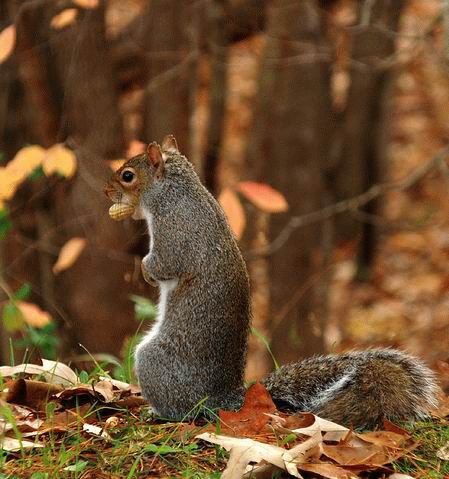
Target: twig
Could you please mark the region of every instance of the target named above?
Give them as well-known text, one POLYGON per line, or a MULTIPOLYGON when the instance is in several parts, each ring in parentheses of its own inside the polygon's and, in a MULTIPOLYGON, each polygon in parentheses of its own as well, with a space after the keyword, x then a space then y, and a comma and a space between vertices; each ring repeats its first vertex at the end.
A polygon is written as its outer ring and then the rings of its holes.
POLYGON ((362 194, 333 204, 316 211, 299 216, 292 217, 273 242, 262 248, 256 249, 249 252, 248 257, 252 259, 256 256, 267 256, 272 254, 281 248, 288 240, 293 232, 297 229, 314 223, 323 221, 342 213, 349 212, 355 212, 371 201, 389 192, 406 190, 415 184, 428 173, 437 167, 439 169, 448 168, 445 159, 449 154, 449 145, 445 147, 428 162, 401 180, 397 181, 381 183, 374 185, 362 194))

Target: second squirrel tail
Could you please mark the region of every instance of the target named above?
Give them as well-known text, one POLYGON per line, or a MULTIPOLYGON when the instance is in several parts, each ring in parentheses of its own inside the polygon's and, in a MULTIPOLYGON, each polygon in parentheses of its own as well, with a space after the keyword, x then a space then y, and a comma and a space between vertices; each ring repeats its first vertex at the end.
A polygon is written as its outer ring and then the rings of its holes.
POLYGON ((308 411, 340 424, 357 428, 370 428, 381 425, 384 419, 415 420, 428 416, 430 410, 437 406, 437 395, 439 390, 434 373, 419 359, 394 349, 374 349, 363 351, 355 351, 339 355, 318 356, 285 365, 272 373, 263 381, 278 408, 297 412, 308 411))

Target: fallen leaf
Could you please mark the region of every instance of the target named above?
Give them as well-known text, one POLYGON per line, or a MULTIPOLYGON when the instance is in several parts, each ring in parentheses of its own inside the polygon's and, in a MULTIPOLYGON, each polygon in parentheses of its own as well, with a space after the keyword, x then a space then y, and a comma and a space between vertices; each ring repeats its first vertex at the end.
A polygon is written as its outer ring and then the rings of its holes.
POLYGON ((10 25, 4 29, 0 33, 0 63, 2 63, 10 56, 14 49, 16 41, 16 29, 14 25, 10 25))
POLYGON ((99 0, 73 0, 73 3, 79 6, 80 7, 87 9, 93 9, 97 8, 99 4, 99 0))
POLYGON ((285 197, 278 191, 267 184, 247 181, 249 182, 239 182, 238 187, 239 191, 251 202, 258 208, 263 211, 269 213, 278 213, 287 211, 289 207, 285 197))
POLYGON ((49 377, 53 376, 59 379, 63 379, 65 384, 74 384, 78 383, 78 378, 75 372, 69 367, 63 363, 45 359, 41 359, 41 360, 46 371, 46 376, 47 382, 49 377))
POLYGON ((335 465, 328 463, 319 463, 315 464, 302 464, 298 465, 298 468, 303 471, 310 472, 317 474, 325 478, 332 479, 356 479, 358 476, 349 471, 335 465))
POLYGON ((71 239, 61 248, 58 259, 53 268, 53 272, 55 275, 69 268, 73 265, 80 255, 84 249, 87 243, 86 239, 77 237, 71 239))
POLYGON ((227 218, 232 231, 237 239, 240 239, 242 235, 245 228, 246 223, 246 219, 245 212, 238 197, 234 191, 229 188, 225 188, 220 194, 218 198, 219 203, 223 209, 227 218))
POLYGON ((71 24, 75 21, 79 11, 75 8, 69 8, 62 11, 58 14, 53 17, 49 25, 54 29, 59 30, 65 28, 71 24))
POLYGON ((388 479, 416 479, 411 476, 405 474, 397 473, 393 473, 392 475, 388 476, 388 479))
POLYGON ((8 387, 8 392, 5 400, 9 403, 13 403, 30 407, 37 409, 41 409, 44 403, 46 403, 51 396, 62 391, 62 387, 54 384, 51 384, 40 381, 17 379, 8 387))
POLYGON ((111 436, 102 428, 98 426, 92 424, 84 423, 83 426, 83 431, 84 431, 94 436, 102 437, 105 439, 111 439, 111 436))
POLYGON ((302 434, 308 436, 312 436, 319 432, 324 434, 324 439, 328 441, 338 441, 345 438, 350 431, 349 429, 340 425, 327 420, 321 418, 310 413, 301 413, 301 415, 306 417, 309 415, 313 416, 314 420, 312 424, 292 430, 293 433, 298 434, 302 434))
POLYGON ((20 301, 16 303, 18 308, 23 316, 25 322, 29 325, 35 328, 42 328, 48 324, 52 321, 52 319, 49 313, 44 311, 34 304, 28 302, 20 301))
POLYGON ((437 451, 436 455, 439 459, 444 460, 449 460, 449 442, 448 442, 437 451))
POLYGON ((132 394, 137 394, 141 393, 141 389, 139 386, 121 381, 111 378, 105 376, 101 376, 98 378, 102 381, 106 381, 110 383, 116 388, 124 392, 128 392, 128 391, 132 394))
POLYGON ((2 450, 10 452, 14 452, 19 451, 23 449, 36 448, 43 448, 45 445, 37 442, 32 442, 25 440, 21 440, 14 438, 6 437, 2 437, 4 438, 0 438, 0 450, 2 450))
POLYGON ((48 176, 57 173, 66 178, 71 178, 75 173, 77 165, 76 156, 73 152, 62 144, 56 144, 47 150, 45 157, 43 160, 43 167, 44 173, 48 176))
POLYGON ((0 366, 0 376, 7 377, 22 373, 34 375, 43 375, 48 383, 54 384, 71 385, 78 383, 78 378, 73 370, 64 364, 50 360, 42 359, 42 366, 26 363, 15 366, 0 366))
POLYGON ((231 452, 227 466, 222 476, 223 479, 240 479, 244 474, 249 464, 264 461, 270 463, 296 477, 302 478, 297 468, 297 464, 304 462, 307 458, 307 452, 314 449, 316 445, 323 441, 319 433, 300 444, 289 450, 276 446, 259 442, 248 438, 238 438, 212 434, 213 433, 204 433, 195 437, 219 445, 231 452))
POLYGON ((222 430, 231 430, 234 434, 248 435, 260 433, 270 421, 270 416, 263 413, 272 413, 277 410, 270 395, 264 386, 260 383, 256 383, 249 387, 246 393, 244 403, 241 409, 237 412, 220 410, 219 415, 222 426, 222 430))

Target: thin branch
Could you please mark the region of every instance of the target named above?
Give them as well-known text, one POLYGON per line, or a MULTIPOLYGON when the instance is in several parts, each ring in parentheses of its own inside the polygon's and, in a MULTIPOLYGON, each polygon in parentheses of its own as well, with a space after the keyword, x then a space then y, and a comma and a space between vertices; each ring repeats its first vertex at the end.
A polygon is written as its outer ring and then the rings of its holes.
POLYGON ((321 222, 329 219, 339 214, 350 212, 356 212, 362 207, 371 201, 389 192, 406 190, 415 184, 420 180, 428 173, 436 168, 442 171, 448 168, 445 160, 449 155, 449 145, 445 147, 428 162, 401 180, 397 181, 381 183, 374 185, 362 194, 333 204, 316 211, 299 216, 292 217, 276 238, 269 244, 265 247, 250 251, 247 257, 251 259, 262 256, 268 256, 279 250, 288 240, 293 232, 297 229, 317 222, 321 222))

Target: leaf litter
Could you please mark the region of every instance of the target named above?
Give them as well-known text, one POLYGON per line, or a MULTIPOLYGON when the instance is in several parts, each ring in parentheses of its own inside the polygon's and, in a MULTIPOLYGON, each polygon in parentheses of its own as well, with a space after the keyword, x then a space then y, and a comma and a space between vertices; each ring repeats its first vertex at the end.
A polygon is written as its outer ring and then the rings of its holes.
MULTIPOLYGON (((380 477, 403 477, 394 473, 390 463, 413 453, 419 442, 406 430, 388 421, 384 425, 384 430, 359 433, 309 413, 290 415, 278 411, 265 387, 258 382, 248 389, 243 406, 238 412, 220 410, 216 425, 200 419, 191 423, 168 423, 151 416, 139 422, 133 437, 127 440, 125 461, 135 461, 130 467, 136 468, 138 463, 165 477, 173 474, 168 472, 169 463, 163 458, 187 455, 199 469, 212 471, 225 466, 215 450, 218 445, 230 453, 223 475, 223 479, 236 479, 242 477, 266 477, 279 472, 300 478, 315 477, 345 479, 364 477, 371 472, 380 477)), ((0 373, 4 379, 4 388, 0 398, 0 449, 13 456, 18 453, 38 454, 45 446, 48 437, 59 437, 62 444, 64 434, 78 434, 89 444, 94 440, 97 447, 111 454, 119 431, 127 428, 131 417, 136 420, 141 412, 148 409, 137 386, 105 376, 100 376, 86 384, 79 381, 75 372, 65 364, 44 360, 42 365, 24 364, 13 367, 0 367, 0 373)), ((447 448, 441 448, 436 455, 445 461, 447 448)), ((90 458, 88 447, 82 459, 90 458)), ((65 465, 72 468, 73 462, 65 465)))

